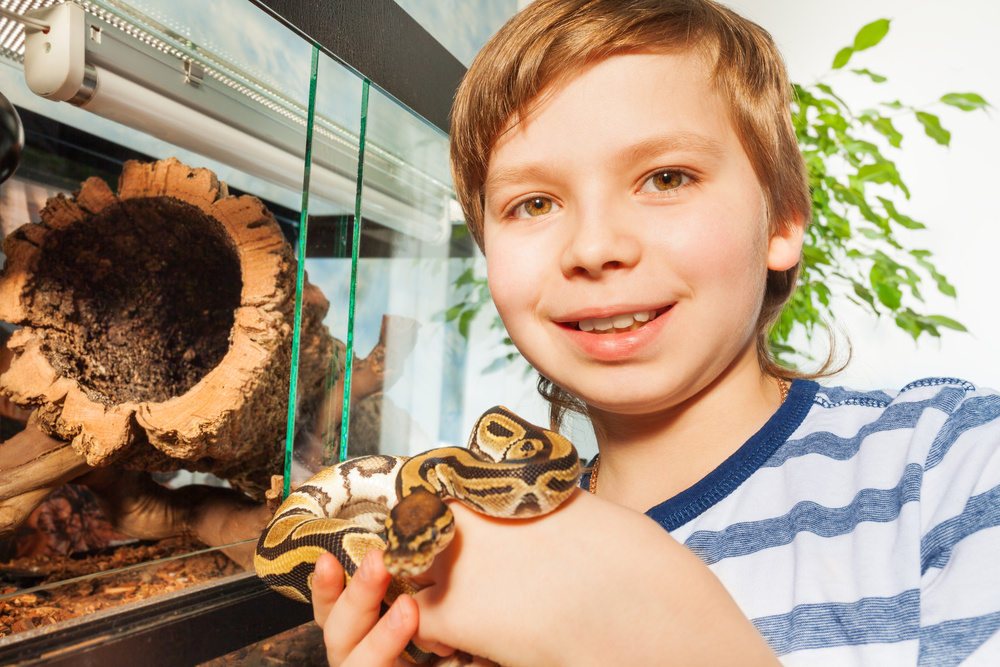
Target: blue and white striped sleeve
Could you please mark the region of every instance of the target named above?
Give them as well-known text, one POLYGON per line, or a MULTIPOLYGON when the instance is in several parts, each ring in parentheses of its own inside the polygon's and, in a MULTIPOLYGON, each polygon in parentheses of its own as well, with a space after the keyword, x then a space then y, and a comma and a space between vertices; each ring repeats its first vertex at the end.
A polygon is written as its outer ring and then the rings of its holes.
POLYGON ((1000 665, 1000 500, 1000 394, 987 390, 969 389, 964 399, 942 424, 930 446, 924 468, 921 492, 921 561, 919 665, 936 667, 963 663, 971 665, 1000 665))

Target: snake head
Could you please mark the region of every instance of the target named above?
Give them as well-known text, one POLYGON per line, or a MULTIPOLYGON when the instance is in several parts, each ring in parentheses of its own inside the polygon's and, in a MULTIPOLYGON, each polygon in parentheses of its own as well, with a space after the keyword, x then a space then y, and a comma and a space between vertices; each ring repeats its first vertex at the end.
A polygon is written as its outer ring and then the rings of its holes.
POLYGON ((384 559, 388 571, 395 576, 414 576, 422 573, 429 568, 437 554, 447 547, 454 535, 454 516, 440 496, 418 487, 404 497, 391 511, 385 522, 387 541, 384 559))

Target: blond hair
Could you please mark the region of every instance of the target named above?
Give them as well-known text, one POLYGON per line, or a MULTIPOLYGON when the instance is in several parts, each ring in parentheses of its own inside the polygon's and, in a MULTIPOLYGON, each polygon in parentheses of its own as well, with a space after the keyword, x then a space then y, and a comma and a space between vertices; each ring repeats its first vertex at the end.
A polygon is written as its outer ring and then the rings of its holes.
MULTIPOLYGON (((586 67, 612 55, 646 49, 705 54, 713 63, 712 82, 728 110, 730 119, 764 194, 770 234, 811 220, 811 203, 804 161, 796 140, 789 107, 791 88, 781 56, 769 34, 758 25, 709 0, 537 0, 503 26, 480 51, 459 88, 452 111, 451 136, 451 162, 455 188, 473 238, 483 249, 484 185, 492 150, 500 136, 528 113, 542 94, 586 67)), ((769 271, 762 309, 757 324, 757 356, 764 372, 785 377, 801 375, 776 364, 767 335, 795 288, 799 271, 799 264, 784 272, 769 271)), ((554 403, 564 398, 561 392, 542 377, 538 389, 554 403)))

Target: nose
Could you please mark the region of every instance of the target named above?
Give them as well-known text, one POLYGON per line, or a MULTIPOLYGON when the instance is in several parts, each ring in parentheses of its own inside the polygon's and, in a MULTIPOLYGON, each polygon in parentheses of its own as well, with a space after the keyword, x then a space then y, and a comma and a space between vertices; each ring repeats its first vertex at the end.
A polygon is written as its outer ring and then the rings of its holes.
POLYGON ((629 220, 627 216, 611 213, 605 207, 595 208, 574 215, 574 223, 566 227, 567 237, 561 259, 561 269, 566 277, 579 276, 598 278, 608 272, 633 267, 640 259, 641 247, 634 221, 629 220))

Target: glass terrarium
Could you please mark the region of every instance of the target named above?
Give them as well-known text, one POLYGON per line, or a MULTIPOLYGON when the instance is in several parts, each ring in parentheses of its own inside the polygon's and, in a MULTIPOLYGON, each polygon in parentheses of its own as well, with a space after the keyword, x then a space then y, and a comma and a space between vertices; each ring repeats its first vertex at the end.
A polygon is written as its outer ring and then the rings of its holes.
MULTIPOLYGON (((317 18, 298 2, 83 0, 70 4, 0 0, 0 91, 14 104, 26 139, 17 172, 0 186, 0 208, 6 264, 0 283, 0 317, 3 321, 0 498, 6 516, 0 550, 0 662, 79 660, 100 633, 118 648, 167 642, 162 664, 247 664, 282 658, 274 640, 252 648, 246 644, 308 621, 312 611, 261 588, 249 565, 256 539, 277 501, 321 467, 368 452, 411 454, 444 444, 463 445, 477 416, 496 402, 521 409, 531 390, 490 309, 481 257, 467 233, 451 187, 445 114, 462 67, 394 4, 378 2, 384 25, 372 25, 372 6, 339 7, 317 18), (394 67, 416 67, 431 82, 414 93, 394 83, 394 67)), ((293 654, 300 665, 317 638, 295 629, 293 654)), ((542 422, 543 407, 528 416, 542 422)))

